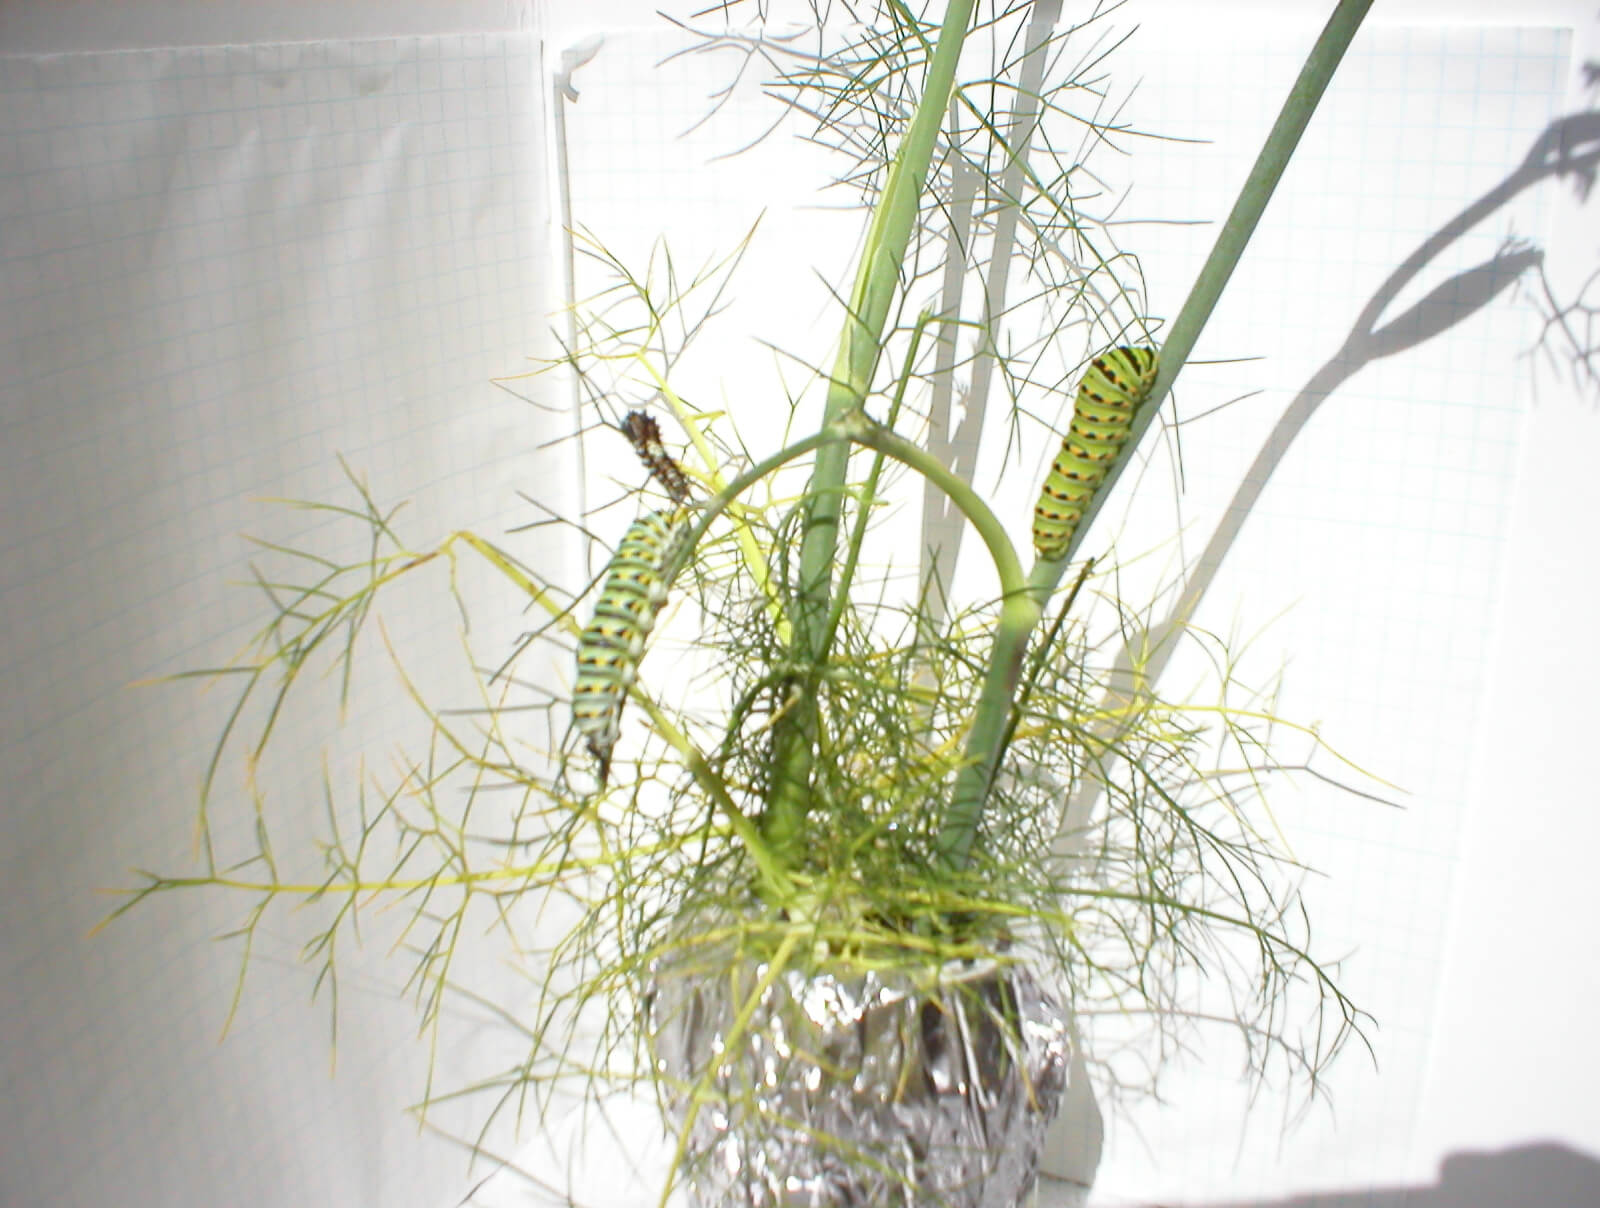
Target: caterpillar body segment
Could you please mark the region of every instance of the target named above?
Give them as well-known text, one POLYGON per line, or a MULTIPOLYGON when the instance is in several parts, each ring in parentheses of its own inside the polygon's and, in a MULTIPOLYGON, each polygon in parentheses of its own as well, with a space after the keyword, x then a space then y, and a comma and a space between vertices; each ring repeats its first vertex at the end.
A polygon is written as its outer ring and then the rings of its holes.
POLYGON ((691 529, 688 509, 649 512, 633 521, 602 576, 602 588, 592 618, 579 637, 573 703, 573 722, 598 764, 601 785, 607 779, 612 752, 619 736, 621 708, 633 681, 649 635, 669 592, 665 574, 680 556, 691 529))
POLYGON ((1150 347, 1118 347, 1094 359, 1078 388, 1072 421, 1043 486, 1034 510, 1033 537, 1035 551, 1040 558, 1057 559, 1064 557, 1080 521, 1113 464, 1124 449, 1131 420, 1150 393, 1156 377, 1159 355, 1150 347))

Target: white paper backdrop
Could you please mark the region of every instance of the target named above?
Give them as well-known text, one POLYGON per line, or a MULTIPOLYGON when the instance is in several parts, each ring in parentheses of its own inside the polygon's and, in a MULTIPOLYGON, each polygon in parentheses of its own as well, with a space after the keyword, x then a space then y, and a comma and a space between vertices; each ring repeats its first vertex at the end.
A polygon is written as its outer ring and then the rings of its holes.
MULTIPOLYGON (((336 1077, 330 1078, 328 999, 312 1007, 295 925, 268 922, 230 1037, 219 1045, 239 952, 212 939, 242 922, 241 900, 193 894, 168 897, 87 938, 138 866, 174 870, 192 855, 197 787, 229 700, 193 686, 130 687, 134 680, 227 660, 265 615, 247 596, 247 532, 279 540, 333 532, 330 519, 271 508, 265 496, 354 500, 336 459, 342 455, 385 505, 415 499, 398 524, 426 543, 463 524, 496 533, 527 517, 514 492, 533 483, 558 500, 573 485, 541 443, 565 430, 489 382, 528 367, 560 296, 551 290, 544 94, 535 36, 476 35, 0 58, 0 672, 0 774, 5 965, 0 981, 5 1118, 0 1203, 21 1204, 446 1204, 463 1193, 461 1153, 423 1137, 403 1111, 424 1089, 414 1012, 397 997, 405 970, 376 951, 350 955, 336 1077)), ((286 852, 322 809, 316 717, 279 735, 286 764, 303 769, 270 804, 286 852)), ((358 690, 346 734, 381 754, 414 726, 392 697, 358 690)), ((448 653, 457 623, 447 603, 396 623, 448 653)), ((444 1076, 473 1066, 468 1020, 443 1051, 444 1076)), ((521 553, 559 557, 549 537, 525 537, 521 553)))

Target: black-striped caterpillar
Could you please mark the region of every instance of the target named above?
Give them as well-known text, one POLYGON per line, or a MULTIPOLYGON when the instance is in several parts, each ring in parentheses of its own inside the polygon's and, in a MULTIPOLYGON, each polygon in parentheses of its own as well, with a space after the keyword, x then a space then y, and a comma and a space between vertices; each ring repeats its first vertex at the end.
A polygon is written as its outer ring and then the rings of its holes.
POLYGON ((629 439, 642 462, 675 502, 683 504, 689 499, 690 483, 680 466, 667 452, 661 440, 659 425, 652 415, 642 411, 630 411, 620 426, 624 435, 629 439))
POLYGON ((1151 347, 1120 347, 1095 358, 1079 386, 1071 425, 1043 486, 1034 511, 1033 538, 1035 549, 1040 558, 1053 559, 1064 557, 1081 518, 1126 442, 1130 420, 1149 394, 1157 374, 1158 354, 1151 347))
POLYGON ((619 736, 621 709, 628 690, 634 681, 646 641, 669 590, 667 576, 690 533, 689 511, 681 508, 642 514, 628 529, 604 573, 601 593, 593 617, 579 638, 573 702, 573 721, 599 765, 599 778, 602 786, 607 779, 612 751, 619 736))

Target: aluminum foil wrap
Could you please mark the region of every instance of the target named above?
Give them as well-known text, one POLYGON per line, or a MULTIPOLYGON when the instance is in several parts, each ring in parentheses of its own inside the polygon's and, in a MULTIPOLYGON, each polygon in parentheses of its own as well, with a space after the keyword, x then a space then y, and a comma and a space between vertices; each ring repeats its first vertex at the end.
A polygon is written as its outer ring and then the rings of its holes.
POLYGON ((658 1080, 680 1131, 696 1100, 680 1173, 697 1208, 1019 1208, 1033 1186, 1044 1134, 1065 1090, 1069 1055, 1067 1016, 1025 967, 1011 963, 953 964, 925 972, 785 972, 774 979, 762 964, 716 964, 703 958, 657 965, 646 1018, 658 1080))

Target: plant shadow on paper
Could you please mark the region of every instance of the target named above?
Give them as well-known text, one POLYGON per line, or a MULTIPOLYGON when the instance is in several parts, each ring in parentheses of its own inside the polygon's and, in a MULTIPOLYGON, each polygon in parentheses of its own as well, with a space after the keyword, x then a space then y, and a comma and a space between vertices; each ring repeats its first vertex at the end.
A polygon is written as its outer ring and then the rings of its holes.
POLYGON ((1204 1208, 1591 1208, 1600 1204, 1600 1159, 1560 1144, 1538 1143, 1496 1151, 1468 1151, 1450 1154, 1442 1162, 1437 1180, 1431 1185, 1371 1188, 1362 1190, 1310 1193, 1277 1200, 1209 1203, 1204 1208))
MULTIPOLYGON (((1363 367, 1422 344, 1467 320, 1514 287, 1530 300, 1543 320, 1538 342, 1526 355, 1571 384, 1580 397, 1600 400, 1600 305, 1587 296, 1600 279, 1598 268, 1579 286, 1555 284, 1545 273, 1545 250, 1525 240, 1509 240, 1487 261, 1447 278, 1414 304, 1389 317, 1393 301, 1416 282, 1452 243, 1496 216, 1518 195, 1552 181, 1568 186, 1582 205, 1590 201, 1600 170, 1600 107, 1553 120, 1534 140, 1521 163, 1416 246, 1375 291, 1338 349, 1293 398, 1259 451, 1166 617, 1122 651, 1112 680, 1131 677, 1136 650, 1155 651, 1144 660, 1144 673, 1152 681, 1160 677, 1175 645, 1165 639, 1193 616, 1276 469, 1313 416, 1363 367)), ((1499 1208, 1600 1208, 1600 1164, 1561 1146, 1537 1145, 1495 1154, 1465 1153, 1446 1159, 1438 1186, 1306 1197, 1274 1203, 1270 1208, 1499 1208), (1555 1198, 1535 1198, 1548 1186, 1555 1198)), ((1044 1166, 1056 1191, 1040 1195, 1041 1208, 1082 1204, 1100 1160, 1102 1137, 1101 1111, 1092 1092, 1069 1097, 1052 1132, 1054 1147, 1044 1166)), ((1064 832, 1085 834, 1097 795, 1089 784, 1069 799, 1064 832)), ((1600 61, 1583 67, 1589 85, 1600 90, 1600 61)))

